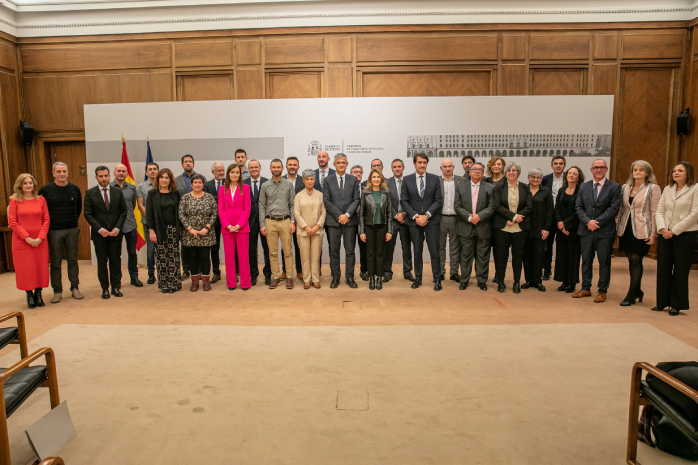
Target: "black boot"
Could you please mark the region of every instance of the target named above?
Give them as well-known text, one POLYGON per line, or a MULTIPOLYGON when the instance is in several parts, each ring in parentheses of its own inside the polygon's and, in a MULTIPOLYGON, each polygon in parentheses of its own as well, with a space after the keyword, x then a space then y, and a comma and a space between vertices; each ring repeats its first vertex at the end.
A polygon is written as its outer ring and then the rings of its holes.
POLYGON ((37 288, 36 290, 35 288, 33 295, 36 307, 43 307, 46 305, 45 304, 42 298, 42 290, 41 288, 37 288))
POLYGON ((375 283, 376 290, 382 290, 383 286, 382 287, 383 279, 381 276, 377 276, 376 279, 376 285, 375 283))
POLYGON ((371 290, 375 290, 376 286, 375 285, 375 277, 373 276, 372 275, 369 279, 369 289, 371 290))
POLYGON ((32 291, 26 291, 27 301, 27 305, 29 309, 33 309, 37 307, 36 306, 33 293, 32 291))

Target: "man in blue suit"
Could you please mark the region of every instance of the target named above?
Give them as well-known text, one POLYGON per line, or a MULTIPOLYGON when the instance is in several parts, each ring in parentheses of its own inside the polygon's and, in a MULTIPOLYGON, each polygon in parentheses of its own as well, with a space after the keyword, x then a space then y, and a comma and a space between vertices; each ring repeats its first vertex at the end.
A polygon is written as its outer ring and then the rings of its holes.
MULTIPOLYGON (((212 166, 211 172, 214 178, 205 183, 204 187, 204 191, 212 195, 217 203, 219 189, 225 182, 225 175, 226 167, 220 162, 215 162, 212 166)), ((217 217, 215 225, 216 242, 211 248, 211 257, 213 276, 209 283, 213 284, 221 280, 220 261, 221 229, 222 230, 220 219, 217 217)))
MULTIPOLYGON (((250 186, 251 204, 251 208, 249 220, 250 231, 249 238, 249 255, 252 285, 256 285, 259 274, 258 259, 258 246, 260 233, 259 212, 259 195, 262 185, 269 180, 260 176, 261 168, 259 161, 251 159, 248 163, 248 169, 251 177, 243 183, 250 186)), ((265 237, 261 240, 264 258, 264 265, 263 272, 265 279, 265 285, 269 285, 271 281, 271 271, 268 244, 265 237)))
POLYGON ((600 158, 592 162, 591 171, 593 179, 585 183, 580 187, 576 202, 576 211, 580 221, 578 232, 580 238, 582 254, 582 288, 571 297, 576 298, 591 296, 591 283, 593 276, 593 261, 596 253, 599 263, 599 270, 598 293, 593 302, 600 303, 605 302, 608 288, 610 283, 610 271, 612 248, 616 235, 616 227, 615 218, 619 210, 621 199, 621 189, 618 184, 605 178, 608 168, 606 162, 600 158))
POLYGON ((412 158, 416 173, 404 177, 401 190, 400 203, 405 214, 405 222, 409 227, 413 247, 415 279, 411 287, 416 290, 422 283, 423 261, 423 245, 425 237, 431 258, 432 271, 435 291, 441 290, 439 247, 440 223, 440 211, 443 201, 439 177, 426 172, 429 159, 425 153, 418 153, 412 158))

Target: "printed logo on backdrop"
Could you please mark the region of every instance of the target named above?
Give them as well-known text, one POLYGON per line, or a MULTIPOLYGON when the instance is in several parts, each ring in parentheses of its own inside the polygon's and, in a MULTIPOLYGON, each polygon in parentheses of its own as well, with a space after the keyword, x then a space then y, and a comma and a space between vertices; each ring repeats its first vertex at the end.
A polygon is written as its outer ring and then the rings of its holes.
POLYGON ((341 152, 347 155, 358 154, 371 155, 375 154, 379 155, 386 150, 384 147, 376 146, 366 146, 359 144, 345 144, 344 139, 338 144, 322 144, 317 140, 315 141, 311 141, 308 147, 308 156, 317 157, 317 154, 321 151, 326 151, 330 155, 341 152))
POLYGON ((476 157, 481 156, 490 157, 494 156, 509 157, 548 157, 558 155, 569 157, 610 157, 611 149, 611 134, 532 134, 522 135, 518 134, 510 135, 493 134, 489 135, 462 135, 412 135, 407 137, 407 157, 410 158, 423 151, 427 156, 436 158, 472 156, 476 157))

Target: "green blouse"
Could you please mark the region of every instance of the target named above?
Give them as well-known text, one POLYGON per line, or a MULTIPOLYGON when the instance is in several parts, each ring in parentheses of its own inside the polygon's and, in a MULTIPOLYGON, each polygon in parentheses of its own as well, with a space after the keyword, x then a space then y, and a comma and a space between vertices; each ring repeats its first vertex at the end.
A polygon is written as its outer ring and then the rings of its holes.
POLYGON ((381 206, 381 192, 379 191, 373 190, 372 193, 373 199, 376 206, 374 218, 373 224, 381 224, 380 212, 381 206))

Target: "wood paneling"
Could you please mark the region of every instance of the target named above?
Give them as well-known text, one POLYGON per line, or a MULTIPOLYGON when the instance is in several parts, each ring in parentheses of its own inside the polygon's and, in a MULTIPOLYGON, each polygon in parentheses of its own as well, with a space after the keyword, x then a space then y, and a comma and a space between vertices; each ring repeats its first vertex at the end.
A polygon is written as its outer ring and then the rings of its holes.
POLYGON ((624 34, 622 45, 622 59, 681 59, 683 55, 683 49, 686 38, 685 32, 680 33, 644 34, 624 34))
POLYGON ((15 46, 5 43, 0 42, 0 67, 6 68, 6 69, 14 71, 16 68, 17 63, 16 50, 15 46))
POLYGON ((187 67, 233 66, 233 54, 232 39, 224 41, 213 41, 189 42, 175 43, 175 66, 180 68, 187 67))
POLYGON ((527 95, 528 66, 524 64, 502 64, 500 67, 500 95, 527 95))
POLYGON ((618 56, 618 50, 619 38, 617 33, 598 33, 594 34, 593 43, 593 59, 616 59, 618 56))
POLYGON ((273 39, 265 40, 265 63, 270 64, 307 63, 321 63, 325 61, 324 42, 324 38, 294 38, 290 39, 273 39))
POLYGON ((0 73, 0 110, 2 114, 2 139, 3 151, 6 155, 9 184, 13 185, 15 180, 19 174, 28 171, 24 149, 21 139, 19 125, 21 117, 21 113, 17 77, 12 74, 0 73))
POLYGON ((54 46, 38 48, 21 48, 22 63, 24 72, 45 72, 95 70, 137 69, 162 68, 171 66, 172 46, 168 43, 136 42, 132 43, 100 44, 84 44, 69 46, 54 46))
POLYGON ((261 69, 244 69, 237 71, 236 79, 237 87, 237 99, 259 99, 263 98, 263 81, 261 69))
POLYGON ((323 73, 317 72, 301 72, 297 73, 267 73, 267 98, 279 99, 280 98, 317 98, 322 96, 323 92, 323 86, 322 81, 323 77, 323 73))
POLYGON ((348 62, 352 62, 353 54, 353 42, 351 37, 339 37, 337 38, 329 38, 327 41, 327 52, 328 62, 332 63, 339 62, 347 63, 348 62))
POLYGON ((356 53, 356 62, 429 61, 456 60, 497 60, 497 35, 438 36, 413 34, 407 35, 375 35, 369 34, 357 36, 356 53))
POLYGON ((350 66, 332 66, 328 68, 328 88, 327 97, 353 97, 353 68, 350 66))
POLYGON ((526 60, 527 42, 527 36, 524 34, 513 35, 503 34, 501 40, 501 60, 526 60))
POLYGON ((182 76, 178 77, 179 83, 179 91, 178 100, 189 101, 220 100, 227 100, 233 98, 232 75, 213 75, 211 76, 182 76))
POLYGON ((583 70, 545 69, 533 69, 531 72, 531 95, 582 95, 584 92, 584 74, 583 70))
POLYGON ((237 64, 240 65, 261 64, 261 42, 258 38, 253 40, 239 40, 236 42, 237 64))
POLYGON ((592 68, 592 95, 616 95, 617 79, 618 64, 595 64, 592 68))
POLYGON ((362 78, 362 92, 364 97, 395 96, 483 96, 492 94, 492 77, 490 71, 469 71, 467 72, 394 73, 363 73, 362 78))
POLYGON ((531 34, 530 39, 530 60, 559 60, 588 59, 589 55, 590 34, 531 34))

